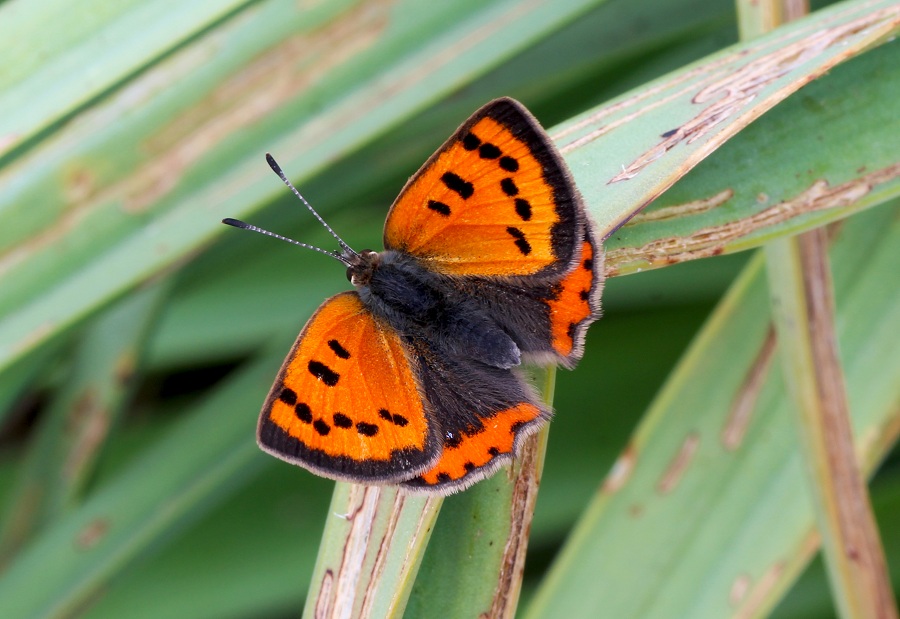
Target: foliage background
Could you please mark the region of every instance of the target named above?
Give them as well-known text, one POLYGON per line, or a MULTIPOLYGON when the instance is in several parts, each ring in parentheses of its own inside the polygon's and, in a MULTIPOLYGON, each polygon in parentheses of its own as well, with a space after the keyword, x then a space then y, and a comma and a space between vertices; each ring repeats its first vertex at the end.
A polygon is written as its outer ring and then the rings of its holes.
MULTIPOLYGON (((333 484, 257 453, 253 440, 258 406, 295 334, 321 299, 345 287, 342 270, 322 257, 217 226, 223 216, 239 216, 302 241, 328 246, 328 241, 268 171, 261 155, 271 149, 310 201, 354 248, 378 247, 384 213, 403 182, 468 114, 493 96, 510 95, 522 100, 547 128, 737 41, 734 6, 721 0, 566 2, 533 14, 519 28, 490 35, 480 57, 467 57, 454 46, 462 35, 482 36, 495 11, 527 12, 541 3, 463 2, 428 11, 411 2, 206 2, 179 9, 171 2, 32 2, 9 0, 0 6, 0 40, 11 41, 0 77, 3 143, 0 211, 8 223, 0 233, 0 317, 12 332, 20 316, 45 308, 80 307, 62 318, 51 312, 22 352, 5 352, 0 391, 3 414, 0 471, 5 512, 3 560, 12 573, 45 547, 41 562, 74 561, 101 538, 105 557, 49 591, 39 578, 26 583, 41 596, 67 604, 74 588, 91 593, 76 608, 87 617, 231 617, 295 615, 309 581, 333 484), (85 528, 78 520, 79 506, 97 497, 132 509, 128 530, 116 530, 118 512, 85 528), (422 59, 454 57, 453 70, 430 82, 422 59), (74 453, 83 464, 76 479, 59 480, 74 453), (71 429, 85 419, 101 419, 94 434, 71 429), (235 420, 221 431, 215 414, 235 420)), ((743 252, 607 280, 604 318, 590 333, 585 358, 576 371, 558 374, 552 431, 531 537, 522 608, 688 344, 749 258, 743 252)), ((900 458, 893 452, 872 482, 872 495, 896 586, 900 557, 900 458)), ((831 617, 831 603, 822 568, 815 561, 771 616, 784 618, 831 617)), ((739 144, 707 160, 684 180, 715 176, 717 164, 738 160, 739 144)), ((797 129, 783 151, 820 149, 821 137, 797 129)), ((841 158, 840 143, 828 142, 821 157, 841 158)), ((663 198, 673 205, 684 199, 678 184, 663 198)), ((766 143, 748 127, 745 145, 766 143)), ((800 93, 785 104, 816 106, 800 93)), ((880 53, 897 58, 896 43, 880 53)), ((750 176, 757 162, 743 161, 750 176)))

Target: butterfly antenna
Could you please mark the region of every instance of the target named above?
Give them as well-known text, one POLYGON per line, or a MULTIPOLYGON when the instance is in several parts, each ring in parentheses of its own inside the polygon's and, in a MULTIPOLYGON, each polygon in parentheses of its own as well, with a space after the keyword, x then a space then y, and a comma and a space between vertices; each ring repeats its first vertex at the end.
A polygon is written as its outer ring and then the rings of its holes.
POLYGON ((295 245, 313 250, 327 255, 341 262, 350 268, 352 264, 348 258, 343 255, 301 242, 272 232, 233 218, 226 218, 221 221, 227 225, 260 233, 295 245))
POLYGON ((343 241, 314 209, 293 185, 287 177, 280 166, 270 154, 266 152, 266 160, 270 167, 302 202, 321 224, 337 241, 344 252, 358 258, 360 256, 343 241))

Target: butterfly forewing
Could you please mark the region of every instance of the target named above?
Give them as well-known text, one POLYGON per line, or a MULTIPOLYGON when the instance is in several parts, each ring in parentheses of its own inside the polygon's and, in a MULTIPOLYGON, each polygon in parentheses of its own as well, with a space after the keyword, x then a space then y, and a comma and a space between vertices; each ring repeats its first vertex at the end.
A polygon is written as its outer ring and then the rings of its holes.
POLYGON ((427 417, 405 346, 397 333, 375 319, 354 292, 347 292, 328 299, 306 325, 285 362, 263 408, 257 437, 263 449, 282 459, 301 465, 327 477, 360 481, 403 481, 430 467, 440 452, 439 429, 427 417))
POLYGON ((576 249, 584 236, 583 209, 580 198, 557 151, 537 122, 522 105, 510 99, 498 99, 481 108, 439 150, 408 183, 392 207, 385 225, 385 247, 411 254, 435 271, 452 275, 479 276, 510 276, 560 273, 569 269, 576 249))

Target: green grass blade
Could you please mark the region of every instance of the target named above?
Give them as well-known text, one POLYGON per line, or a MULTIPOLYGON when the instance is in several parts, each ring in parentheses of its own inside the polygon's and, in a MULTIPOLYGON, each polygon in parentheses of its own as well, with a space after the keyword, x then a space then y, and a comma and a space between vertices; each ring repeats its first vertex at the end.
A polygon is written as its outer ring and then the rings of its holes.
POLYGON ((410 589, 442 503, 442 497, 409 496, 398 487, 364 486, 337 482, 334 492, 304 613, 304 617, 402 617, 410 589))
POLYGON ((246 412, 259 409, 258 394, 268 388, 283 351, 263 356, 202 404, 187 418, 179 421, 164 438, 154 444, 89 497, 82 505, 42 534, 34 543, 25 548, 0 578, 0 616, 19 617, 66 617, 97 594, 114 574, 148 550, 151 545, 216 504, 259 471, 269 461, 258 449, 253 438, 254 418, 246 412))
MULTIPOLYGON (((865 482, 856 459, 844 378, 835 337, 833 285, 828 257, 828 234, 823 226, 796 236, 772 241, 764 247, 775 323, 787 389, 793 401, 800 448, 805 460, 816 521, 832 584, 831 588, 840 617, 876 617, 897 618, 885 556, 865 482)), ((738 11, 742 14, 741 38, 750 39, 806 14, 809 7, 772 0, 760 3, 738 0, 738 11)))
POLYGON ((775 240, 765 248, 775 324, 787 389, 793 406, 789 406, 796 420, 800 451, 803 455, 816 521, 831 579, 833 593, 840 616, 850 618, 893 617, 897 615, 884 554, 865 483, 857 463, 843 373, 834 332, 833 292, 827 252, 827 231, 821 227, 794 238, 775 240))
POLYGON ((18 472, 18 478, 0 529, 0 562, 7 564, 14 552, 35 534, 77 504, 92 474, 111 429, 117 422, 134 388, 134 377, 140 367, 140 351, 169 287, 167 282, 156 282, 113 305, 82 331, 68 370, 70 377, 48 408, 35 432, 18 472))
POLYGON ((897 41, 876 48, 839 66, 762 116, 695 168, 650 206, 608 240, 608 265, 614 272, 623 274, 759 246, 772 239, 792 235, 847 216, 900 195, 900 143, 893 138, 900 130, 900 120, 892 103, 900 94, 900 69, 896 64, 897 41))
POLYGON ((303 18, 292 10, 278 20, 281 38, 264 54, 255 38, 269 32, 272 16, 259 4, 245 20, 237 20, 139 76, 129 89, 95 107, 89 116, 63 131, 30 158, 10 165, 0 187, 0 211, 22 217, 22 225, 0 240, 0 247, 13 247, 0 263, 0 284, 6 293, 0 301, 0 369, 42 341, 67 328, 127 288, 178 261, 221 233, 221 217, 243 216, 284 192, 261 160, 261 153, 272 149, 292 178, 306 178, 389 130, 413 113, 465 84, 519 50, 578 16, 592 4, 589 0, 568 0, 556 3, 521 6, 513 1, 473 6, 406 3, 403 17, 380 8, 372 14, 359 7, 334 18, 320 39, 291 39, 285 24, 303 18), (152 89, 159 82, 180 84, 168 97, 134 101, 134 90, 152 89), (298 43, 310 43, 306 54, 332 52, 329 72, 308 55, 298 62, 294 56, 298 43), (242 61, 212 53, 232 37, 242 61), (129 148, 123 161, 112 157, 123 139, 147 145, 145 150, 129 148), (357 45, 332 49, 332 37, 343 37, 357 45), (207 97, 223 102, 219 113, 210 115, 207 97), (89 153, 111 161, 108 168, 95 163, 89 153), (67 146, 74 141, 90 152, 71 152, 67 146), (74 197, 76 215, 61 215, 74 197), (37 242, 22 240, 40 231, 37 242), (210 53, 217 59, 202 68, 210 53), (186 136, 181 122, 194 128, 186 136), (32 201, 42 209, 25 208, 32 201))
MULTIPOLYGON (((735 284, 657 398, 599 494, 580 521, 526 616, 595 616, 599 613, 622 617, 764 617, 815 550, 812 512, 805 496, 805 484, 768 319, 766 285, 760 260, 756 260, 735 284)), ((882 285, 900 258, 900 228, 892 209, 882 208, 845 221, 831 254, 834 265, 840 345, 846 374, 858 451, 868 473, 897 435, 886 430, 897 423, 895 406, 900 382, 900 358, 889 334, 900 310, 900 294, 882 285), (868 263, 853 259, 863 245, 871 250, 868 263)))
POLYGON ((205 29, 210 27, 247 3, 246 0, 221 0, 199 3, 182 3, 169 0, 114 2, 94 0, 79 3, 78 10, 60 0, 40 0, 36 2, 5 3, 0 8, 0 40, 7 41, 4 57, 4 68, 0 74, 0 109, 11 111, 0 118, 0 160, 60 120, 75 113, 87 103, 205 29), (83 67, 91 67, 86 75, 83 67))
POLYGON ((722 144, 794 91, 855 55, 889 39, 900 26, 900 14, 895 3, 886 0, 878 3, 846 2, 785 26, 776 33, 737 45, 658 80, 567 123, 552 132, 586 197, 601 231, 613 231, 634 214, 622 209, 624 203, 641 209, 722 144))

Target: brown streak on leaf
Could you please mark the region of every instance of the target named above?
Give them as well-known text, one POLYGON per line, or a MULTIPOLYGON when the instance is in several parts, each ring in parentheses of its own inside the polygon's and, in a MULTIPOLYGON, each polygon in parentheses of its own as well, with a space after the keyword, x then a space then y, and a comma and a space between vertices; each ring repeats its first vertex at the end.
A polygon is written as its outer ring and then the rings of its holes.
POLYGON ((727 450, 734 451, 741 445, 754 410, 761 390, 764 385, 776 351, 777 341, 774 329, 770 324, 769 330, 753 364, 750 368, 744 381, 734 399, 721 436, 723 444, 727 450))
POLYGON ((770 593, 778 584, 785 567, 784 562, 777 562, 770 567, 763 575, 747 596, 744 604, 734 616, 734 619, 749 619, 757 615, 757 612, 767 600, 770 593))
POLYGON ((128 387, 133 380, 135 376, 137 365, 137 358, 135 349, 129 349, 118 356, 116 360, 113 371, 114 375, 119 387, 128 387))
MULTIPOLYGON (((741 52, 735 55, 723 57, 679 75, 668 81, 644 90, 633 96, 608 106, 604 107, 581 120, 554 133, 550 137, 558 144, 560 152, 565 154, 595 140, 625 122, 629 122, 640 116, 693 90, 695 86, 691 81, 733 62, 735 58, 746 54, 746 52, 741 52), (629 108, 636 108, 636 111, 620 119, 594 129, 566 144, 559 144, 563 139, 571 134, 600 122, 606 117, 611 116, 629 108), (662 95, 661 99, 644 102, 658 95, 662 95), (682 88, 667 94, 662 94, 679 86, 682 88), (687 82, 687 86, 681 86, 687 82)), ((724 73, 714 73, 714 75, 724 75, 724 73)))
MULTIPOLYGON (((373 566, 368 577, 370 582, 378 583, 382 580, 394 537, 400 517, 403 512, 406 496, 402 493, 398 492, 394 497, 393 501, 388 510, 388 523, 378 544, 373 566)), ((372 617, 372 606, 375 602, 378 586, 365 587, 358 617, 372 617)))
POLYGON ((74 403, 69 412, 67 421, 68 431, 72 437, 69 450, 66 456, 62 472, 64 476, 70 480, 78 478, 87 465, 92 462, 106 437, 109 429, 110 413, 93 389, 88 388, 74 403))
POLYGON ((637 450, 634 444, 630 442, 617 459, 603 483, 601 487, 601 492, 605 494, 613 494, 622 488, 627 482, 634 470, 637 459, 637 450))
POLYGON ((96 181, 94 173, 88 168, 79 166, 68 171, 65 175, 63 183, 63 190, 65 194, 67 203, 72 204, 78 204, 87 200, 96 190, 96 181))
POLYGON ((799 402, 804 409, 803 422, 816 429, 810 432, 817 444, 812 447, 812 452, 821 456, 811 459, 813 467, 822 468, 818 501, 823 504, 818 508, 827 515, 828 536, 833 542, 825 549, 845 555, 847 561, 834 560, 832 568, 842 571, 847 606, 857 610, 862 617, 897 618, 884 552, 870 503, 866 486, 856 458, 850 414, 843 373, 837 348, 834 320, 834 299, 827 250, 828 245, 827 232, 823 227, 798 235, 795 241, 803 274, 802 282, 807 320, 805 339, 808 343, 816 401, 799 402))
MULTIPOLYGON (((888 18, 896 18, 895 11, 884 9, 843 24, 814 31, 807 36, 762 56, 751 59, 747 64, 723 76, 713 75, 704 80, 705 84, 691 99, 691 103, 698 105, 709 104, 676 130, 639 156, 607 183, 615 183, 633 178, 650 164, 681 143, 689 144, 706 137, 719 125, 747 108, 769 86, 830 48, 841 44, 848 38, 888 18)), ((748 124, 765 110, 751 111, 742 121, 741 126, 748 124)), ((818 73, 803 77, 803 81, 808 82, 817 77, 818 73)))
POLYGON ((658 484, 657 489, 660 494, 667 494, 675 489, 683 477, 694 457, 700 444, 700 435, 696 432, 690 432, 685 438, 679 450, 663 474, 658 484))
MULTIPOLYGON (((665 102, 696 89, 700 85, 722 79, 733 73, 729 67, 743 58, 757 53, 766 46, 777 49, 786 39, 804 36, 804 30, 795 30, 782 36, 770 39, 766 45, 761 44, 713 59, 707 63, 696 67, 652 88, 644 90, 633 96, 603 108, 553 134, 552 138, 557 141, 600 122, 606 117, 631 107, 636 107, 645 112, 657 107, 657 101, 644 102, 677 86, 681 88, 676 92, 664 96, 665 102), (692 81, 696 78, 701 78, 697 84, 692 81), (680 87, 687 82, 689 86, 680 87)), ((561 152, 566 153, 594 140, 608 132, 617 123, 599 127, 565 145, 559 144, 561 152)), ((845 18, 845 13, 861 10, 858 6, 831 15, 830 22, 838 22, 845 18)), ((816 22, 805 29, 807 36, 815 35, 823 22, 816 22)), ((890 11, 883 11, 869 18, 873 24, 891 15, 890 11)), ((630 120, 642 114, 639 113, 629 116, 630 120)))
POLYGON ((78 534, 75 541, 76 547, 83 550, 87 550, 93 547, 103 539, 109 531, 110 525, 108 520, 101 518, 96 518, 81 529, 78 534))
POLYGON ((326 569, 322 578, 317 601, 314 612, 315 619, 321 619, 329 616, 329 610, 331 607, 332 591, 334 587, 335 576, 332 569, 326 569))
POLYGON ((655 240, 640 247, 626 247, 607 250, 607 276, 615 276, 636 263, 645 263, 649 266, 654 267, 717 255, 723 252, 728 244, 759 230, 785 222, 801 215, 852 204, 868 194, 876 186, 900 177, 900 162, 835 187, 830 187, 826 180, 817 180, 806 190, 793 199, 781 202, 744 218, 722 224, 702 228, 686 236, 670 237, 655 240))
POLYGON ((490 610, 486 617, 514 617, 519 597, 524 569, 526 551, 534 509, 540 483, 540 434, 532 434, 523 444, 515 466, 511 471, 518 470, 513 487, 510 506, 511 523, 509 533, 502 558, 494 596, 490 610))
MULTIPOLYGON (((691 83, 678 90, 635 108, 633 112, 621 116, 615 120, 599 127, 565 145, 559 147, 560 152, 564 155, 581 147, 599 138, 613 130, 634 121, 638 118, 683 96, 695 89, 696 85, 691 83)), ((652 89, 644 91, 634 98, 605 108, 590 118, 592 122, 615 111, 626 108, 626 103, 631 107, 636 101, 644 99, 650 94, 664 89, 660 87, 659 89, 652 89)), ((698 72, 691 72, 680 79, 669 83, 666 87, 684 82, 688 76, 692 77, 698 72)), ((662 156, 665 151, 657 152, 656 158, 662 156)), ((562 134, 569 133, 565 129, 562 134)), ((623 165, 623 174, 626 172, 623 165)), ((553 139, 557 139, 554 134, 553 139)))
POLYGON ((745 573, 742 573, 737 576, 733 582, 729 594, 729 603, 733 606, 739 605, 749 592, 752 581, 749 575, 745 573))
POLYGON ((734 191, 728 188, 710 197, 681 204, 668 206, 650 211, 643 211, 633 217, 625 226, 630 226, 641 223, 665 220, 702 213, 722 205, 733 197, 734 191))
POLYGON ((363 486, 356 484, 350 484, 347 504, 350 509, 347 514, 335 515, 349 522, 349 529, 344 536, 344 545, 339 564, 335 567, 327 569, 318 593, 315 605, 315 617, 351 616, 356 597, 355 593, 361 578, 369 538, 371 534, 379 498, 382 488, 378 486, 363 486))
POLYGON ((374 43, 387 25, 387 13, 384 3, 365 3, 314 34, 303 33, 289 38, 258 58, 158 132, 145 146, 154 158, 129 178, 122 192, 125 196, 125 211, 141 212, 175 187, 186 169, 195 163, 229 136, 262 120, 345 62, 362 53, 374 43))

